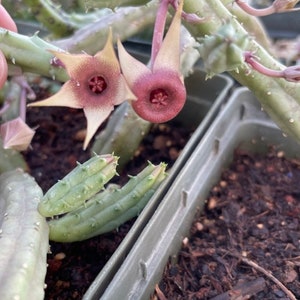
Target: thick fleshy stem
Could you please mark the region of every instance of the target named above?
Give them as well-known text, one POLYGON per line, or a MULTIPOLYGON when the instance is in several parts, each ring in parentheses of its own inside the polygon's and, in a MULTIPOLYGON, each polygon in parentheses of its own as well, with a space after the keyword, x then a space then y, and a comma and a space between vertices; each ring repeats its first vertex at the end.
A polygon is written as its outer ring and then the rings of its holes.
POLYGON ((4 172, 14 170, 20 168, 18 169, 23 169, 23 170, 28 172, 29 168, 22 154, 19 152, 15 150, 11 149, 4 149, 2 140, 0 137, 0 158, 1 156, 0 165, 0 174, 4 172))
MULTIPOLYGON (((50 78, 59 80, 60 81, 66 81, 68 77, 64 69, 60 68, 53 67, 51 64, 51 60, 53 56, 48 50, 62 50, 52 44, 47 42, 40 38, 36 34, 30 37, 20 34, 16 33, 0 28, 0 47, 2 51, 5 55, 8 63, 13 67, 17 66, 21 68, 23 72, 31 72, 50 77, 50 78)), ((18 69, 17 74, 20 73, 18 69)), ((12 67, 12 72, 14 69, 12 67)))
POLYGON ((145 5, 150 2, 158 2, 155 0, 156 1, 146 0, 84 0, 84 6, 87 10, 93 8, 109 8, 114 9, 118 7, 129 6, 136 6, 145 5))
POLYGON ((115 42, 118 36, 121 40, 125 40, 128 38, 149 27, 154 22, 156 14, 156 3, 150 3, 149 5, 137 7, 121 7, 103 17, 96 22, 91 23, 84 26, 75 32, 71 37, 54 41, 53 44, 62 49, 66 49, 68 52, 73 53, 85 51, 90 54, 94 54, 104 47, 110 27, 113 33, 118 34, 113 37, 113 41, 115 42))
POLYGON ((295 82, 299 82, 300 80, 300 66, 292 66, 288 67, 283 70, 274 70, 266 67, 258 62, 258 58, 251 52, 247 50, 244 54, 245 62, 249 64, 252 68, 260 73, 270 77, 279 78, 283 78, 287 80, 288 81, 295 82))
MULTIPOLYGON (((85 26, 76 32, 72 37, 50 43, 40 38, 36 34, 30 37, 16 33, 0 28, 0 47, 8 62, 13 66, 20 66, 23 72, 29 72, 39 74, 63 82, 69 79, 64 68, 59 68, 52 64, 53 55, 48 50, 62 51, 65 49, 72 53, 76 52, 80 52, 84 49, 88 54, 94 54, 100 49, 104 47, 110 26, 113 32, 118 32, 118 36, 123 40, 133 35, 154 22, 156 10, 156 6, 152 3, 147 6, 139 7, 129 7, 121 8, 93 23, 85 26)), ((113 40, 116 41, 116 36, 113 40)))
POLYGON ((294 8, 294 6, 300 1, 298 0, 276 0, 269 6, 265 8, 259 9, 257 9, 248 4, 245 0, 235 0, 235 3, 246 12, 250 14, 251 15, 259 17, 264 16, 270 15, 276 13, 286 12, 295 11, 299 11, 300 9, 300 8, 294 8))
POLYGON ((112 152, 119 157, 117 169, 119 173, 129 161, 133 158, 137 148, 139 147, 140 143, 149 131, 152 125, 153 124, 139 117, 128 102, 125 102, 114 111, 107 124, 105 129, 101 131, 95 140, 91 150, 94 153, 103 154, 112 152), (124 143, 126 143, 126 147, 124 147, 124 143))
POLYGON ((50 240, 62 242, 71 242, 84 240, 113 230, 119 227, 120 225, 134 217, 139 215, 142 210, 146 205, 167 175, 165 172, 166 164, 162 163, 156 166, 150 163, 137 176, 131 176, 130 180, 121 188, 114 188, 105 190, 97 194, 88 201, 86 205, 70 212, 60 218, 49 221, 50 235, 50 240))
MULTIPOLYGON (((286 134, 291 136, 300 142, 300 84, 289 82, 283 79, 278 78, 268 77, 257 72, 254 73, 249 76, 248 71, 248 65, 244 62, 234 70, 230 71, 230 74, 243 85, 250 89, 261 103, 265 110, 281 128, 286 134)), ((229 4, 227 0, 213 0, 207 1, 201 0, 197 1, 189 0, 185 0, 185 4, 184 8, 186 12, 198 13, 200 17, 206 16, 210 17, 210 21, 203 24, 186 24, 189 30, 195 38, 202 38, 217 32, 224 24, 224 20, 230 23, 237 35, 246 35, 247 32, 234 16, 228 10, 225 5, 229 4)), ((274 69, 282 70, 286 68, 281 64, 253 39, 249 38, 248 44, 246 50, 254 52, 264 66, 274 69)))
POLYGON ((104 155, 95 155, 87 161, 82 164, 78 163, 77 167, 75 168, 62 179, 60 180, 47 191, 41 200, 38 207, 40 213, 46 217, 50 217, 72 211, 83 205, 90 198, 103 189, 104 185, 114 176, 116 175, 116 169, 118 157, 108 154, 104 155))
POLYGON ((98 20, 102 17, 112 12, 108 9, 102 10, 96 10, 90 13, 79 14, 77 13, 69 14, 63 11, 61 7, 55 5, 52 1, 48 0, 24 0, 24 2, 28 7, 30 11, 35 17, 38 21, 42 23, 52 34, 58 37, 68 36, 83 26, 94 22, 98 20))
POLYGON ((0 179, 0 208, 1 212, 0 219, 1 234, 0 245, 1 249, 0 254, 0 299, 44 299, 44 282, 47 269, 47 253, 49 249, 49 239, 48 235, 49 229, 45 218, 40 215, 37 210, 37 206, 42 196, 42 191, 33 178, 19 169, 1 174, 0 179))

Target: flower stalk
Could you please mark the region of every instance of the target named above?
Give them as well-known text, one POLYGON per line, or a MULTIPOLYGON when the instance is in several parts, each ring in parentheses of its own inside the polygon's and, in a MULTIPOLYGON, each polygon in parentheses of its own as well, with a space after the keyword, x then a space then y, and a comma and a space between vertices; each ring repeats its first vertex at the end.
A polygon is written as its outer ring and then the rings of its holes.
POLYGON ((132 105, 137 114, 144 119, 154 123, 160 123, 168 121, 176 116, 180 111, 184 105, 186 98, 186 92, 183 81, 183 77, 180 72, 180 35, 181 17, 183 2, 182 2, 173 18, 171 25, 166 35, 162 41, 163 32, 166 15, 166 8, 170 0, 162 0, 159 6, 153 34, 153 46, 150 61, 150 68, 149 68, 128 54, 119 40, 118 43, 118 50, 120 63, 122 71, 130 88, 137 98, 132 105))
POLYGON ((260 9, 257 9, 248 4, 245 0, 235 0, 235 3, 242 9, 249 14, 258 17, 270 15, 276 13, 288 12, 295 11, 299 11, 300 9, 300 8, 294 8, 294 6, 300 1, 298 0, 276 0, 268 7, 260 9))

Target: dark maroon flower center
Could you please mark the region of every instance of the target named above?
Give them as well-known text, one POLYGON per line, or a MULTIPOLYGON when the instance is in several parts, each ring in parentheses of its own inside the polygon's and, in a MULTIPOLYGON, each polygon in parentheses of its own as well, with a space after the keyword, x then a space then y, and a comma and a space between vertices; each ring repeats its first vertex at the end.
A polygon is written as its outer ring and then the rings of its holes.
POLYGON ((158 106, 166 106, 168 103, 168 93, 164 90, 160 88, 153 90, 150 94, 150 102, 158 106))
POLYGON ((107 84, 105 80, 102 76, 98 75, 93 77, 88 81, 88 86, 91 91, 96 94, 100 94, 107 88, 107 84))

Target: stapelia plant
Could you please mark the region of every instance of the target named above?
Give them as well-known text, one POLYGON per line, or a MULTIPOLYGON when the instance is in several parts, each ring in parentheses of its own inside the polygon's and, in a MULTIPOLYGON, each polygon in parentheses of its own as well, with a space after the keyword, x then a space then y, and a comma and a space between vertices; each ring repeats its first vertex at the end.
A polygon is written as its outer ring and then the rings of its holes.
POLYGON ((183 78, 180 73, 180 30, 182 6, 182 2, 174 17, 166 36, 161 43, 167 10, 168 0, 161 1, 155 25, 152 46, 152 53, 150 61, 150 69, 126 52, 120 41, 118 43, 118 49, 121 67, 127 81, 134 94, 137 96, 137 100, 132 103, 132 105, 137 114, 144 119, 154 123, 160 123, 168 121, 176 116, 180 111, 184 105, 186 98, 186 93, 183 78))
MULTIPOLYGON (((65 83, 58 93, 46 99, 30 104, 30 106, 66 106, 84 110, 87 121, 87 132, 83 147, 86 148, 100 125, 109 115, 115 107, 128 99, 136 113, 148 122, 158 123, 170 120, 183 108, 187 96, 180 68, 180 28, 184 26, 186 31, 198 42, 193 44, 200 54, 208 78, 222 72, 227 72, 241 84, 251 89, 266 111, 278 123, 285 133, 300 141, 300 66, 283 66, 254 36, 265 35, 260 27, 248 31, 247 22, 258 16, 300 10, 295 6, 300 0, 275 0, 271 6, 265 9, 255 9, 245 0, 177 0, 119 0, 109 1, 90 0, 84 1, 86 8, 100 8, 92 13, 67 14, 48 0, 26 0, 20 4, 27 5, 53 36, 70 36, 60 40, 46 40, 35 34, 30 37, 18 33, 14 22, 0 3, 0 87, 17 81, 22 90, 16 100, 20 102, 19 112, 13 118, 7 118, 10 101, 4 100, 0 109, 2 146, 1 151, 0 170, 15 169, 15 164, 1 168, 8 160, 15 161, 15 156, 3 151, 6 146, 20 151, 28 148, 33 132, 24 137, 19 132, 25 132, 25 99, 31 95, 30 86, 25 84, 27 72, 49 77, 65 83), (130 55, 125 49, 121 41, 138 32, 142 32, 145 26, 153 23, 154 27, 150 64, 146 66, 130 55), (176 11, 166 34, 163 38, 170 4, 176 11), (114 51, 113 42, 117 42, 119 61, 114 51), (7 81, 8 70, 13 76, 7 81), (181 25, 181 17, 187 21, 181 25), (102 43, 104 36, 107 44, 102 43)), ((45 259, 38 270, 34 256, 44 259, 48 238, 47 234, 49 225, 51 238, 60 241, 70 241, 81 240, 111 230, 129 218, 139 213, 165 176, 165 164, 151 165, 131 180, 124 187, 102 190, 103 186, 116 172, 117 158, 113 155, 96 155, 82 164, 51 188, 43 197, 37 184, 21 172, 15 171, 0 176, 0 208, 20 216, 14 220, 5 214, 0 221, 3 229, 12 221, 15 236, 3 231, 0 243, 7 241, 15 245, 11 252, 2 252, 8 247, 0 245, 0 263, 4 264, 9 259, 22 268, 1 268, 3 279, 6 271, 12 271, 8 287, 4 285, 7 281, 1 280, 0 292, 9 298, 15 287, 27 287, 11 295, 16 298, 31 289, 31 281, 38 284, 36 300, 43 297, 42 283, 45 271, 45 259), (55 217, 46 223, 44 217, 55 217)), ((144 123, 135 121, 138 117, 130 111, 121 109, 113 117, 102 144, 109 144, 116 137, 125 140, 136 129, 140 133, 144 123), (127 129, 118 129, 119 135, 111 136, 118 124, 130 124, 127 129)))
POLYGON ((93 56, 86 54, 72 54, 56 51, 52 51, 56 58, 56 63, 65 67, 70 77, 59 92, 47 99, 30 104, 30 106, 66 106, 74 108, 82 108, 87 119, 87 132, 83 147, 85 149, 98 128, 111 112, 114 108, 114 106, 119 104, 126 100, 134 100, 135 96, 130 91, 121 73, 118 61, 115 55, 112 42, 112 33, 110 31, 105 48, 93 56))

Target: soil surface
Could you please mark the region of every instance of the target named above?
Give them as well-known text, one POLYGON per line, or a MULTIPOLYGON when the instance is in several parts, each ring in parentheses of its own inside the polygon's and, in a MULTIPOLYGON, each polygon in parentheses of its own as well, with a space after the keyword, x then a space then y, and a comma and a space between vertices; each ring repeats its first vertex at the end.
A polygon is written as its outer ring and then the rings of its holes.
MULTIPOLYGON (((82 110, 70 109, 63 107, 44 107, 40 108, 29 108, 27 114, 27 122, 30 127, 38 127, 32 142, 32 148, 24 154, 30 168, 30 172, 45 192, 60 179, 75 167, 77 161, 82 163, 90 158, 90 149, 82 150, 83 141, 85 133, 86 121, 82 110)), ((133 224, 133 219, 114 231, 82 242, 70 243, 60 243, 50 242, 52 253, 48 255, 48 268, 46 280, 47 285, 45 298, 50 300, 81 299, 91 283, 117 248, 133 224)), ((135 175, 146 166, 148 160, 155 164, 165 161, 171 168, 193 131, 182 127, 178 123, 165 124, 155 125, 139 147, 136 155, 119 177, 115 177, 114 182, 123 185, 128 179, 128 175, 135 175)), ((36 85, 34 88, 40 99, 46 98, 36 85)))
POLYGON ((240 299, 262 299, 266 300, 285 299, 300 299, 300 283, 299 279, 300 255, 300 161, 285 158, 283 152, 277 152, 273 147, 265 157, 251 154, 240 151, 236 151, 234 160, 231 166, 223 172, 220 182, 212 189, 208 198, 204 212, 196 214, 189 237, 184 240, 176 263, 170 263, 165 267, 163 279, 156 287, 156 292, 152 299, 206 299, 217 300, 240 299))

